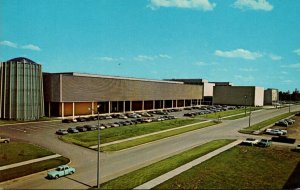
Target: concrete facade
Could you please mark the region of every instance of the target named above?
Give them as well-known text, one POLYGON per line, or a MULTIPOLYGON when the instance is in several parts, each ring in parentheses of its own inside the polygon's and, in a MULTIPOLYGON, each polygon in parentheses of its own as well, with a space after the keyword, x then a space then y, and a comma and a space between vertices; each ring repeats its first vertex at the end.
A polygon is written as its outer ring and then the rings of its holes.
POLYGON ((279 100, 279 94, 278 89, 274 89, 268 88, 270 89, 266 89, 264 92, 264 105, 273 105, 278 104, 279 100))
POLYGON ((4 62, 2 62, 0 66, 0 115, 2 119, 25 120, 35 120, 40 118, 44 116, 44 107, 43 88, 42 69, 41 65, 36 63, 31 60, 21 57, 20 57, 4 62))
POLYGON ((95 114, 94 109, 98 106, 100 106, 100 113, 120 113, 136 111, 171 108, 199 105, 203 97, 203 85, 191 85, 180 82, 142 79, 96 75, 77 73, 44 73, 44 85, 45 107, 46 115, 61 117, 87 115, 91 115, 95 114))
POLYGON ((251 106, 263 106, 264 100, 264 88, 260 87, 250 86, 215 86, 214 89, 214 94, 213 103, 216 104, 236 105, 251 106))

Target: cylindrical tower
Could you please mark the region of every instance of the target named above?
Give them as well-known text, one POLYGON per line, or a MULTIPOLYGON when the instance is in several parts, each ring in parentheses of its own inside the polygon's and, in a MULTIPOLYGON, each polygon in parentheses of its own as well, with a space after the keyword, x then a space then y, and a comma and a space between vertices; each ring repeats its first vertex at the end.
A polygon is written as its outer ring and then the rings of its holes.
POLYGON ((29 59, 21 57, 18 57, 5 62, 1 62, 0 71, 0 115, 2 119, 27 120, 35 120, 40 118, 44 116, 44 107, 43 88, 42 69, 41 65, 36 63, 29 59))

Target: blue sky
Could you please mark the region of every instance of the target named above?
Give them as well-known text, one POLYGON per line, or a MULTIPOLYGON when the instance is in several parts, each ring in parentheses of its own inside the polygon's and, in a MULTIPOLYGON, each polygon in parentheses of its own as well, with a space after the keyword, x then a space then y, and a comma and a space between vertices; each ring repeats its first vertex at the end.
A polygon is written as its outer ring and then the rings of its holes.
POLYGON ((5 61, 14 57, 25 56, 43 65, 43 72, 76 72, 155 79, 176 78, 203 78, 212 81, 229 81, 237 85, 254 85, 269 88, 278 88, 285 91, 300 88, 300 0, 292 0, 284 1, 280 0, 115 0, 0 0, 0 60, 5 61))

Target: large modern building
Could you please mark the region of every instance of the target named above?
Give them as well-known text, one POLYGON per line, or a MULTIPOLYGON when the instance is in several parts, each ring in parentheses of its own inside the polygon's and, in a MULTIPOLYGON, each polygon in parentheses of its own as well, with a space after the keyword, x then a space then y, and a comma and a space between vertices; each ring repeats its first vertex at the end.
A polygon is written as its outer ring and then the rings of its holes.
POLYGON ((65 117, 71 116, 90 115, 95 114, 96 107, 99 106, 100 113, 120 113, 134 111, 136 111, 182 107, 195 105, 199 105, 203 97, 203 85, 192 85, 174 81, 153 80, 132 78, 107 76, 78 73, 44 73, 44 86, 45 110, 46 116, 65 117))
POLYGON ((5 62, 1 62, 0 71, 0 115, 1 119, 26 120, 34 120, 44 116, 44 103, 43 92, 42 71, 42 66, 29 59, 20 57, 5 62))
POLYGON ((265 90, 264 93, 264 105, 274 105, 278 104, 279 100, 279 94, 278 89, 270 88, 269 88, 265 90))
POLYGON ((213 100, 214 104, 238 105, 255 106, 263 106, 264 100, 264 88, 260 87, 252 86, 214 86, 214 96, 213 100))

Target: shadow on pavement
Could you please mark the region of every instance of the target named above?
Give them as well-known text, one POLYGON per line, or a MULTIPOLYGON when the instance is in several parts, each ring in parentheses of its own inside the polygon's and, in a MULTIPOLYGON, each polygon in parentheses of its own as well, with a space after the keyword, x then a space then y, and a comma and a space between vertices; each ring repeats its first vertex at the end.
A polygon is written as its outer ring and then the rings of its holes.
POLYGON ((300 162, 299 162, 293 172, 290 176, 289 178, 283 187, 283 189, 292 189, 299 188, 300 186, 300 179, 299 181, 300 177, 299 179, 300 173, 300 162))
POLYGON ((92 186, 82 182, 75 179, 73 179, 69 177, 65 176, 67 177, 63 177, 68 179, 76 182, 89 187, 94 187, 92 186))

